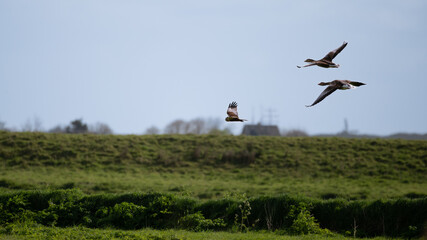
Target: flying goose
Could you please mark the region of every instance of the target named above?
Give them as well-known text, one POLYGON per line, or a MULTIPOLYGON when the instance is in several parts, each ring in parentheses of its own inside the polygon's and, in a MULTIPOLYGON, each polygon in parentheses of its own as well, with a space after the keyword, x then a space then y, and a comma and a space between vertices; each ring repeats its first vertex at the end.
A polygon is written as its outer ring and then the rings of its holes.
POLYGON ((248 121, 245 119, 239 119, 237 109, 237 103, 233 101, 233 102, 229 104, 227 111, 228 118, 227 116, 225 119, 225 121, 229 122, 230 121, 241 121, 239 122, 248 121))
POLYGON ((344 41, 342 45, 338 48, 334 50, 329 52, 326 56, 319 60, 307 59, 306 58, 305 62, 309 62, 311 63, 303 66, 297 66, 298 68, 311 66, 316 65, 320 67, 327 68, 337 68, 341 65, 333 63, 332 60, 345 48, 348 43, 344 41))
POLYGON ((310 107, 315 105, 331 94, 338 89, 341 90, 345 90, 350 89, 364 85, 367 85, 364 83, 347 80, 334 80, 331 82, 321 82, 317 85, 324 86, 328 86, 311 105, 306 105, 306 107, 310 107))

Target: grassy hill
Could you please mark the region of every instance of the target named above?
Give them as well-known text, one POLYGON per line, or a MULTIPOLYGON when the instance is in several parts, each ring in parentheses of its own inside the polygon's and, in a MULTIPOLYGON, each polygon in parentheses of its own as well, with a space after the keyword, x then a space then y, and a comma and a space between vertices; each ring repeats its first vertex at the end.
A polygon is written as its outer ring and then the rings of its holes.
POLYGON ((351 199, 374 199, 407 196, 412 197, 427 195, 427 141, 384 139, 359 139, 308 137, 300 138, 199 135, 152 135, 148 136, 126 135, 95 135, 0 132, 0 189, 7 190, 26 189, 54 189, 79 188, 88 193, 114 193, 138 191, 142 192, 155 191, 194 196, 203 199, 219 198, 234 192, 246 193, 251 196, 270 195, 285 193, 325 199, 340 197, 351 199))

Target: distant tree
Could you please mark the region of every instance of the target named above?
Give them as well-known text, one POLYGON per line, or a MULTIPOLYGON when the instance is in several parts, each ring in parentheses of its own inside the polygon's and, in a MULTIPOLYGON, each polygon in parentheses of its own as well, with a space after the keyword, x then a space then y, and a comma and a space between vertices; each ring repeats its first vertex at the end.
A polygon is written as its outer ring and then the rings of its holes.
POLYGON ((49 130, 48 132, 53 133, 65 133, 65 129, 59 125, 58 125, 54 127, 49 130))
POLYGON ((292 130, 288 130, 282 131, 282 136, 293 137, 304 137, 309 136, 305 131, 296 129, 290 129, 292 130))
POLYGON ((167 134, 181 134, 185 133, 186 123, 182 120, 175 120, 166 126, 164 132, 167 134))
MULTIPOLYGON (((218 118, 210 118, 206 120, 205 127, 207 133, 208 131, 208 133, 215 130, 220 130, 221 124, 225 122, 218 118)), ((228 131, 230 130, 228 129, 227 129, 228 131)), ((226 130, 225 128, 224 130, 226 130)))
POLYGON ((6 127, 6 123, 2 121, 0 121, 0 130, 3 131, 9 131, 8 127, 7 129, 6 127))
POLYGON ((32 130, 32 126, 30 121, 28 119, 25 124, 21 127, 21 131, 24 132, 31 132, 32 130))
POLYGON ((75 119, 77 120, 72 121, 69 126, 66 127, 65 130, 66 133, 86 133, 88 132, 88 128, 87 124, 83 123, 82 120, 83 119, 75 119))
POLYGON ((89 126, 89 131, 90 133, 99 134, 113 134, 113 132, 112 130, 107 124, 98 122, 98 123, 89 126))
POLYGON ((31 120, 32 119, 27 119, 26 123, 22 126, 22 131, 25 132, 41 132, 42 130, 42 124, 41 120, 37 117, 36 116, 31 120))
POLYGON ((169 134, 207 134, 223 132, 225 134, 231 133, 230 129, 225 129, 221 130, 220 127, 222 122, 220 119, 216 118, 202 119, 204 118, 196 118, 189 121, 180 120, 176 120, 172 122, 165 127, 164 133, 169 134))
POLYGON ((185 125, 187 125, 186 130, 184 133, 189 134, 187 133, 200 134, 207 132, 206 130, 205 132, 205 122, 204 120, 200 118, 197 118, 190 121, 185 125))
POLYGON ((160 131, 156 126, 152 126, 148 128, 147 128, 145 132, 146 135, 156 135, 160 133, 160 131))

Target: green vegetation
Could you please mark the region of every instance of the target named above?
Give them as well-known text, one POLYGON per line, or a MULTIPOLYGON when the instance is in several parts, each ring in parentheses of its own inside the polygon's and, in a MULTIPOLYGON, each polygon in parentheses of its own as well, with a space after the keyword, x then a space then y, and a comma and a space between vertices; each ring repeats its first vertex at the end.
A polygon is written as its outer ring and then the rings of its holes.
MULTIPOLYGON (((102 229, 94 229, 82 227, 69 227, 65 228, 51 227, 47 227, 37 224, 14 224, 4 228, 0 228, 0 239, 11 240, 31 239, 32 240, 59 240, 63 239, 72 240, 88 240, 86 239, 101 240, 128 239, 137 240, 222 240, 310 240, 323 240, 328 239, 333 240, 358 239, 360 238, 344 237, 340 235, 311 235, 289 236, 276 233, 263 231, 246 233, 216 232, 194 232, 182 230, 156 230, 152 229, 132 230, 122 231, 124 230, 102 229)), ((372 240, 384 240, 387 238, 377 237, 372 240)))
POLYGON ((54 234, 81 231, 82 236, 86 234, 103 235, 120 234, 113 230, 101 233, 94 229, 121 228, 121 234, 135 234, 142 239, 151 239, 139 231, 128 231, 135 229, 162 229, 159 239, 176 239, 162 234, 169 229, 181 229, 193 232, 191 237, 181 238, 198 239, 206 231, 256 232, 260 234, 272 234, 279 239, 280 235, 307 234, 321 234, 317 236, 332 236, 332 232, 348 236, 371 237, 380 235, 406 237, 419 236, 423 230, 427 214, 427 141, 391 140, 375 139, 254 137, 240 136, 188 135, 117 136, 113 135, 26 133, 0 132, 0 227, 0 233, 13 239, 18 238, 24 232, 36 236, 46 232, 54 234))
POLYGON ((237 232, 268 230, 287 235, 313 234, 332 235, 331 231, 361 237, 369 237, 381 235, 397 237, 413 237, 421 234, 427 219, 427 198, 378 201, 317 200, 306 198, 284 195, 269 197, 247 198, 246 196, 230 197, 219 200, 202 201, 173 195, 156 193, 106 194, 85 195, 80 190, 57 190, 53 191, 26 191, 0 194, 0 224, 7 227, 17 223, 34 223, 46 226, 64 227, 79 226, 93 228, 114 228, 128 230, 145 228, 162 229, 181 229, 195 231, 227 230, 237 232))
POLYGON ((335 198, 358 199, 375 199, 408 196, 427 196, 427 141, 389 140, 377 139, 313 138, 305 137, 299 138, 198 135, 181 135, 129 136, 77 134, 15 133, 0 132, 0 190, 58 189, 79 188, 86 193, 162 192, 191 196, 203 199, 219 199, 232 192, 246 193, 251 196, 273 195, 283 193, 326 199, 335 198))

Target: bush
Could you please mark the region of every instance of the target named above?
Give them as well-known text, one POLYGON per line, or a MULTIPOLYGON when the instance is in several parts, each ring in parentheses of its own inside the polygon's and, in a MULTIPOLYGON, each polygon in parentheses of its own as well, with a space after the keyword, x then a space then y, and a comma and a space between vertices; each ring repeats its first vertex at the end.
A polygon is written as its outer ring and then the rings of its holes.
POLYGON ((35 214, 31 211, 26 209, 26 207, 28 203, 26 199, 25 199, 23 195, 16 195, 12 197, 5 203, 7 204, 0 203, 0 225, 2 225, 13 222, 20 221, 25 222, 33 219, 34 215, 35 214))
POLYGON ((206 217, 210 219, 214 219, 219 218, 224 219, 224 220, 228 226, 232 225, 234 221, 234 217, 237 210, 238 202, 234 200, 230 199, 227 199, 223 198, 225 199, 215 200, 210 200, 203 203, 199 205, 195 208, 195 211, 199 211, 206 217))
POLYGON ((259 223, 257 225, 258 229, 266 229, 271 230, 280 229, 284 229, 288 228, 292 225, 293 219, 288 219, 283 216, 289 216, 289 212, 292 206, 297 205, 306 201, 306 199, 291 197, 288 195, 283 194, 278 196, 272 197, 265 196, 253 199, 251 199, 251 203, 252 209, 253 214, 249 216, 252 222, 259 219, 259 223))
POLYGON ((226 226, 226 225, 223 219, 218 218, 213 220, 209 219, 205 219, 205 218, 201 212, 195 212, 197 213, 187 215, 179 219, 178 224, 179 227, 183 229, 194 231, 218 230, 223 230, 226 226))
POLYGON ((321 229, 316 219, 315 219, 307 208, 305 204, 300 204, 298 207, 292 206, 288 216, 287 217, 291 219, 292 219, 292 224, 289 229, 289 233, 297 235, 304 234, 320 234, 329 233, 331 232, 326 229, 321 229))
POLYGON ((58 203, 54 203, 53 201, 49 201, 49 207, 37 213, 38 222, 45 225, 58 226, 63 227, 76 225, 83 224, 87 225, 91 223, 90 214, 82 202, 76 201, 62 201, 58 203))
MULTIPOLYGON (((141 194, 133 193, 131 194, 121 194, 115 195, 111 194, 93 195, 88 196, 83 199, 86 207, 93 215, 100 214, 98 210, 104 207, 104 211, 109 208, 113 208, 116 204, 127 203, 131 203, 138 206, 144 206, 145 208, 143 221, 140 227, 165 228, 175 227, 180 218, 189 212, 193 212, 195 200, 187 198, 178 198, 173 195, 168 194, 152 193, 141 194)), ((102 223, 96 220, 95 225, 102 223)), ((100 215, 96 217, 98 219, 100 215)))
POLYGON ((146 208, 142 206, 134 205, 136 204, 125 202, 119 203, 121 204, 116 204, 112 207, 104 207, 98 210, 95 215, 98 219, 98 225, 103 227, 108 226, 112 226, 124 229, 137 229, 143 227, 143 223, 146 222, 146 208))

